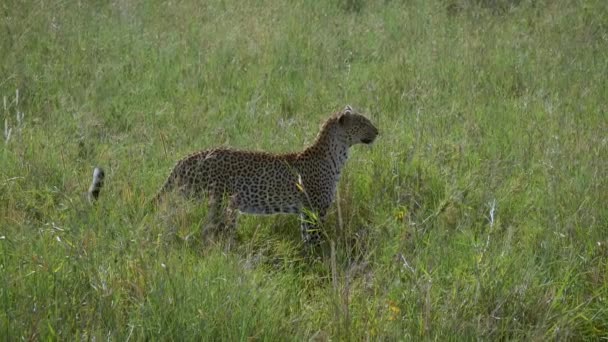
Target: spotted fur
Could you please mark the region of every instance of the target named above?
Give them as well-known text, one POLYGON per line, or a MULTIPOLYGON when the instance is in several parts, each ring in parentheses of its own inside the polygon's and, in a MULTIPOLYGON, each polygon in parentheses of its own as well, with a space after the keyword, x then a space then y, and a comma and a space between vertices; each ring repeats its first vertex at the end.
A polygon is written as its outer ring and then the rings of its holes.
POLYGON ((343 110, 335 113, 324 123, 313 144, 301 152, 284 154, 274 154, 263 152, 242 151, 224 148, 204 150, 187 156, 177 162, 165 183, 155 198, 155 202, 159 202, 164 193, 177 189, 184 194, 197 197, 208 195, 212 204, 210 212, 214 217, 221 209, 224 199, 228 199, 228 209, 233 212, 237 210, 244 213, 258 214, 297 213, 301 215, 301 230, 303 241, 314 244, 321 238, 313 217, 324 218, 333 200, 341 172, 347 160, 349 148, 356 143, 371 144, 375 139, 379 130, 365 117, 355 112, 349 105, 343 110))

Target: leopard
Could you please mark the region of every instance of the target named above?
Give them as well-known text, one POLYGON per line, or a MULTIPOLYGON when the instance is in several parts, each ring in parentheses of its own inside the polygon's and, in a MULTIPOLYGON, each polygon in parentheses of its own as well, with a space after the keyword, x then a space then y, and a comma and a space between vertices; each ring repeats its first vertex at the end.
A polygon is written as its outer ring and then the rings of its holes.
POLYGON ((335 197, 340 177, 349 156, 349 149, 356 144, 372 145, 380 131, 367 117, 347 105, 344 109, 334 112, 322 125, 313 143, 299 152, 276 154, 260 151, 241 150, 223 147, 207 149, 190 154, 177 161, 163 185, 152 200, 155 205, 160 204, 166 194, 173 191, 190 198, 208 198, 208 216, 218 225, 224 217, 225 227, 235 228, 237 213, 266 215, 279 214, 297 214, 300 218, 300 230, 302 241, 307 245, 318 245, 322 240, 320 225, 325 221, 328 211, 335 197))

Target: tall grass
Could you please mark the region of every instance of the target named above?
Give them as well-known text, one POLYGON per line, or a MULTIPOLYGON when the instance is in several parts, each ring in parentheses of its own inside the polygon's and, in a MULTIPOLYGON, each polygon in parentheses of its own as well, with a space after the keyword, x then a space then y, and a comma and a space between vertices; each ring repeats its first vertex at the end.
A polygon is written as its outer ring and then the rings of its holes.
POLYGON ((3 98, 0 125, 4 125, 0 153, 0 333, 6 339, 157 339, 202 340, 523 339, 595 339, 608 337, 608 238, 608 139, 607 88, 608 62, 608 6, 602 1, 333 1, 177 2, 122 0, 105 2, 9 1, 0 6, 0 94, 3 98), (155 213, 146 213, 145 206, 180 155, 217 145, 282 152, 298 150, 312 141, 322 120, 347 103, 364 110, 378 126, 381 134, 372 148, 354 147, 339 189, 339 199, 326 222, 327 244, 311 255, 302 252, 296 216, 240 216, 236 246, 228 250, 222 237, 203 245, 198 236, 206 218, 205 207, 177 199, 155 213), (96 206, 88 205, 85 194, 92 170, 97 164, 106 168, 106 185, 96 206))

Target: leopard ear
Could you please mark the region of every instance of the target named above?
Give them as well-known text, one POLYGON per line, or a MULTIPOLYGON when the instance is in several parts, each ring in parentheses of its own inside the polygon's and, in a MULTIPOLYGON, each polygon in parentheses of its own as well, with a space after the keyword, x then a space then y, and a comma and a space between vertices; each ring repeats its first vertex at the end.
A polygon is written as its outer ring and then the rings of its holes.
POLYGON ((350 105, 346 105, 346 106, 343 111, 343 115, 344 114, 348 115, 353 113, 353 110, 351 106, 350 105))
POLYGON ((343 125, 346 121, 348 116, 352 114, 353 112, 352 107, 349 105, 347 105, 344 109, 340 115, 338 119, 339 124, 343 125))

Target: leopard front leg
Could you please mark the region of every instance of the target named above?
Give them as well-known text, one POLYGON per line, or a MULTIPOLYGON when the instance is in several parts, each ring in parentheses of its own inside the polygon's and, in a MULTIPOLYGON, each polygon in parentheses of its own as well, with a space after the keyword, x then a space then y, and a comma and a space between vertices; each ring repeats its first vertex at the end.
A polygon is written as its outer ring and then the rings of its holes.
POLYGON ((321 233, 320 226, 322 222, 324 222, 326 214, 326 209, 321 210, 313 211, 307 209, 303 209, 300 214, 301 228, 301 233, 302 239, 304 243, 310 246, 315 246, 320 244, 322 238, 321 233))

